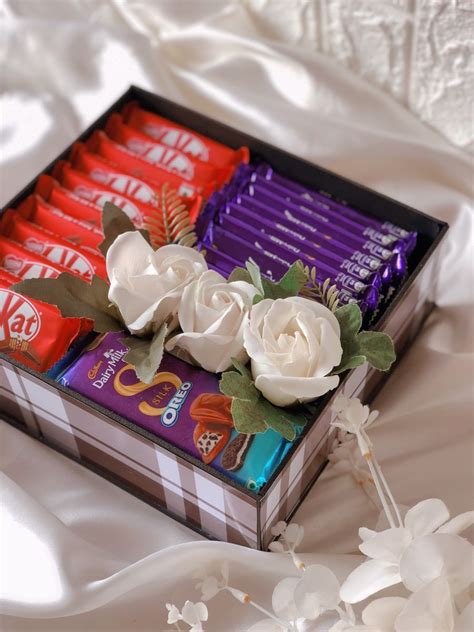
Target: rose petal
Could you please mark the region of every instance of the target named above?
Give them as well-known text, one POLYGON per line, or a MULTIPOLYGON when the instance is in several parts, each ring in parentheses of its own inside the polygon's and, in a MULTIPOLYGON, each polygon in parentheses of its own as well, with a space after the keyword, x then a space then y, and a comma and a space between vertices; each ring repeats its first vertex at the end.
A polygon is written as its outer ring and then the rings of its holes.
POLYGON ((376 593, 385 588, 399 583, 401 579, 398 566, 382 560, 370 560, 363 563, 353 571, 352 571, 343 584, 340 591, 341 599, 349 603, 357 603, 376 593))
POLYGON ((414 537, 423 536, 432 533, 449 519, 449 512, 444 502, 439 499, 428 499, 418 503, 407 512, 404 521, 405 527, 411 531, 414 537))
MULTIPOLYGON (((270 402, 277 406, 289 406, 297 402, 303 403, 313 400, 338 386, 339 382, 339 376, 318 377, 310 378, 301 378, 283 377, 275 375, 257 375, 255 381, 255 385, 270 402)), ((254 364, 252 364, 252 372, 255 378, 254 368, 254 364)))

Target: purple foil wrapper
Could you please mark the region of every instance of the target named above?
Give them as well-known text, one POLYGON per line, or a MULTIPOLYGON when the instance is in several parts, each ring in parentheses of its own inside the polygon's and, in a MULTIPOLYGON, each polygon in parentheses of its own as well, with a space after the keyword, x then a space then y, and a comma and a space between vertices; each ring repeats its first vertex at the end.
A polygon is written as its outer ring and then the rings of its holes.
POLYGON ((237 454, 231 443, 238 435, 233 425, 227 398, 219 393, 218 376, 192 366, 166 353, 152 385, 148 385, 139 381, 132 366, 126 363, 123 359, 128 350, 122 340, 128 336, 124 333, 109 333, 93 343, 64 374, 59 382, 126 418, 198 459, 203 460, 202 455, 214 446, 215 456, 209 465, 256 492, 263 486, 279 464, 291 445, 279 434, 269 429, 249 440, 247 451, 237 454), (241 459, 235 472, 225 468, 234 457, 233 465, 237 456, 241 459))
MULTIPOLYGON (((211 223, 203 240, 204 245, 208 252, 215 249, 239 261, 241 266, 245 268, 245 262, 251 258, 260 268, 263 275, 274 281, 279 280, 285 273, 292 263, 301 258, 290 251, 286 251, 279 245, 267 240, 263 235, 253 234, 246 224, 235 224, 232 232, 228 231, 217 225, 211 223)), ((318 281, 323 283, 327 277, 337 286, 341 304, 357 301, 363 311, 367 309, 372 310, 377 306, 380 297, 377 289, 363 283, 347 274, 331 270, 319 264, 316 268, 318 281)))
POLYGON ((343 216, 336 210, 330 208, 328 204, 310 202, 296 203, 286 199, 273 190, 264 179, 260 178, 254 182, 242 185, 240 189, 241 193, 249 195, 267 206, 273 206, 275 210, 282 211, 288 210, 300 216, 304 215, 307 221, 317 221, 321 224, 329 226, 326 232, 330 232, 331 228, 343 229, 382 246, 390 250, 392 244, 398 240, 392 235, 381 232, 370 225, 364 225, 343 216))
POLYGON ((260 164, 252 174, 249 170, 239 173, 238 177, 241 182, 249 178, 256 183, 264 181, 271 184, 272 190, 279 196, 283 195, 290 201, 302 201, 309 202, 320 208, 328 207, 336 211, 349 220, 368 226, 372 226, 375 230, 390 235, 403 242, 405 250, 409 255, 416 245, 417 234, 406 230, 390 222, 377 219, 353 208, 344 203, 335 200, 327 193, 311 189, 305 186, 277 173, 267 164, 260 164))
POLYGON ((347 258, 344 251, 339 250, 333 242, 320 244, 313 239, 309 239, 302 233, 296 231, 286 225, 274 220, 268 213, 255 213, 241 205, 230 202, 225 207, 225 213, 221 213, 218 217, 218 223, 226 228, 227 215, 249 225, 252 229, 272 238, 278 239, 278 243, 283 242, 296 253, 300 252, 302 259, 306 258, 314 265, 326 265, 334 270, 345 272, 358 279, 379 289, 383 286, 380 274, 359 264, 356 260, 347 258))

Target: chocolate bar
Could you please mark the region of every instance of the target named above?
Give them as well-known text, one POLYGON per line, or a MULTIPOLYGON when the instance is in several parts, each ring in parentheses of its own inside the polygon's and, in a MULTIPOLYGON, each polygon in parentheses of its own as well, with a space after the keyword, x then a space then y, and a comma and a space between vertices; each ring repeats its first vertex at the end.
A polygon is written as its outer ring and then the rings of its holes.
POLYGON ((104 257, 91 251, 75 246, 61 237, 26 220, 15 210, 10 209, 3 214, 0 225, 1 233, 20 244, 26 248, 65 268, 70 272, 91 281, 94 274, 106 279, 107 275, 104 257))
POLYGON ((369 252, 371 258, 379 261, 382 268, 381 275, 385 285, 389 284, 393 277, 397 279, 400 274, 400 267, 404 261, 402 276, 406 273, 406 260, 403 249, 398 242, 394 242, 391 249, 374 242, 345 228, 330 226, 314 218, 302 217, 295 208, 291 210, 287 208, 282 212, 277 212, 273 206, 269 206, 257 201, 249 195, 238 195, 236 202, 247 208, 267 214, 273 217, 278 217, 280 222, 293 227, 297 227, 299 231, 309 236, 312 235, 322 243, 328 243, 329 247, 339 248, 344 246, 354 253, 357 259, 362 259, 364 253, 369 252), (394 258, 397 258, 397 263, 393 263, 394 258), (382 261, 390 265, 383 265, 382 261))
POLYGON ((50 261, 44 257, 36 253, 25 248, 21 245, 1 235, 0 236, 0 266, 9 272, 23 279, 34 278, 55 278, 62 272, 68 272, 68 270, 59 264, 50 261))
POLYGON ((313 241, 309 241, 305 236, 278 222, 273 222, 265 216, 257 216, 240 205, 233 203, 228 203, 225 208, 225 212, 218 217, 218 222, 224 229, 231 230, 234 225, 233 220, 237 220, 241 226, 247 225, 252 227, 253 232, 258 233, 281 245, 300 257, 304 261, 312 266, 324 265, 337 271, 343 271, 362 281, 380 289, 382 285, 382 280, 380 274, 373 270, 368 269, 362 266, 356 261, 346 258, 331 244, 332 248, 327 245, 323 247, 318 245, 313 241))
POLYGON ((416 245, 417 236, 415 232, 408 231, 388 221, 384 222, 351 208, 346 204, 337 201, 324 192, 311 189, 284 176, 275 172, 268 164, 263 163, 256 168, 254 173, 250 176, 253 182, 259 182, 264 181, 269 182, 273 185, 275 193, 286 196, 287 201, 299 201, 313 203, 317 206, 326 207, 337 211, 342 215, 356 222, 372 226, 378 231, 392 235, 396 239, 402 240, 409 255, 416 245))
MULTIPOLYGON (((144 178, 139 179, 132 175, 124 172, 111 163, 88 151, 82 143, 76 143, 73 147, 70 157, 72 168, 84 174, 89 178, 105 186, 109 190, 114 190, 130 200, 134 200, 145 205, 142 210, 144 215, 149 217, 152 212, 149 207, 159 207, 161 187, 144 178)), ((192 222, 195 222, 201 208, 202 200, 200 196, 186 196, 181 198, 183 203, 186 207, 192 222)))
POLYGON ((46 371, 58 361, 77 337, 83 335, 92 329, 92 321, 80 318, 63 318, 56 307, 43 302, 25 297, 11 289, 12 281, 16 283, 22 279, 11 275, 9 279, 5 274, 0 273, 0 352, 5 354, 40 372, 46 371))
MULTIPOLYGON (((207 232, 202 241, 207 251, 207 258, 213 249, 223 253, 240 262, 240 266, 244 266, 248 259, 253 260, 260 268, 263 275, 274 281, 282 277, 293 262, 300 258, 287 252, 282 253, 280 249, 273 244, 264 243, 263 240, 258 241, 242 238, 233 232, 229 232, 214 224, 210 224, 207 232)), ((366 285, 354 279, 347 274, 341 273, 335 275, 322 266, 318 266, 316 270, 318 281, 323 282, 329 277, 339 290, 339 299, 342 304, 357 301, 363 312, 375 309, 379 302, 379 293, 377 289, 366 285)), ((245 230, 248 234, 248 226, 245 230)))
POLYGON ((142 109, 134 102, 128 102, 122 112, 123 120, 129 126, 147 135, 163 144, 170 146, 203 162, 208 162, 216 166, 235 166, 242 162, 248 163, 249 157, 249 149, 245 147, 235 150, 201 135, 196 132, 158 115, 142 109))
POLYGON ((52 232, 55 232, 74 244, 83 247, 89 248, 98 253, 97 247, 103 240, 103 234, 100 229, 86 221, 78 219, 65 213, 61 210, 49 204, 40 196, 36 194, 32 194, 25 199, 20 205, 17 210, 24 218, 41 227, 52 232))
POLYGON ((105 131, 111 139, 125 147, 148 162, 178 176, 187 181, 214 182, 219 186, 225 182, 231 175, 232 169, 225 167, 217 167, 192 158, 187 154, 169 146, 155 141, 150 137, 124 124, 122 117, 116 113, 110 116, 105 126, 105 131))
POLYGON ((138 380, 132 365, 126 363, 124 357, 128 351, 125 333, 109 333, 97 339, 59 379, 62 384, 119 414, 206 464, 222 472, 250 489, 257 491, 266 483, 291 445, 279 434, 269 430, 250 439, 241 435, 235 430, 230 408, 231 399, 219 393, 218 376, 192 366, 166 353, 151 385, 145 384, 138 380))
POLYGON ((102 222, 102 209, 95 204, 62 187, 55 179, 48 175, 41 175, 38 180, 35 188, 35 192, 51 205, 59 209, 65 213, 81 221, 86 221, 97 228, 101 228, 102 222))
POLYGON ((96 130, 85 144, 89 151, 111 162, 125 172, 142 179, 146 179, 161 187, 165 182, 173 189, 177 190, 179 195, 184 196, 202 195, 207 198, 217 187, 216 182, 191 182, 146 160, 123 145, 112 140, 102 130, 96 130))
POLYGON ((337 211, 326 205, 321 204, 317 205, 313 202, 295 203, 284 198, 272 191, 267 187, 261 185, 259 179, 258 181, 243 185, 240 193, 249 195, 267 206, 271 206, 280 213, 288 211, 299 216, 304 215, 308 221, 312 222, 316 221, 328 227, 326 232, 330 232, 332 228, 340 228, 352 232, 357 235, 389 249, 391 244, 397 241, 396 237, 387 233, 380 232, 372 226, 359 223, 342 215, 337 211))

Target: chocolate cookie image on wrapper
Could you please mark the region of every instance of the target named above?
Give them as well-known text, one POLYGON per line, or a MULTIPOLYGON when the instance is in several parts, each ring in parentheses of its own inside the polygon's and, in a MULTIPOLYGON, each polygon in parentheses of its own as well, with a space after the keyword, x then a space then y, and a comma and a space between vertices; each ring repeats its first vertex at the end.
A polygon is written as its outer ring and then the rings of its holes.
POLYGON ((245 461, 245 457, 254 439, 254 435, 238 433, 227 446, 224 451, 221 460, 221 464, 223 468, 230 472, 240 470, 245 461))

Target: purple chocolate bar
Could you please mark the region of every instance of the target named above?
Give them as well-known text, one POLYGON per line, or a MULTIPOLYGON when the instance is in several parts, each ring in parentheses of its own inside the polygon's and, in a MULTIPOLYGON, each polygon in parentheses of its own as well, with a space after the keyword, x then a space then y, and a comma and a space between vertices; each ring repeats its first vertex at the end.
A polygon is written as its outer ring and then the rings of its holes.
POLYGON ((267 164, 260 164, 252 174, 249 170, 236 173, 240 183, 250 179, 254 182, 266 182, 277 195, 285 197, 290 201, 301 201, 313 203, 317 207, 323 208, 328 207, 338 212, 348 219, 367 226, 372 226, 375 230, 392 236, 403 243, 404 249, 410 255, 416 244, 417 236, 416 232, 410 232, 388 221, 383 221, 352 208, 346 204, 337 201, 326 192, 314 190, 281 175, 277 173, 267 164))
POLYGON ((159 370, 150 386, 139 381, 132 366, 123 359, 128 350, 122 340, 127 338, 126 333, 110 333, 96 339, 66 372, 59 382, 133 422, 256 492, 265 484, 292 444, 271 429, 256 436, 242 435, 235 431, 230 408, 231 399, 219 393, 218 376, 197 368, 165 353, 159 370))
POLYGON ((281 241, 296 254, 301 253, 302 260, 306 258, 311 261, 313 265, 325 265, 338 271, 344 271, 354 277, 379 289, 382 283, 380 274, 361 265, 355 260, 346 258, 332 243, 321 246, 300 233, 277 221, 272 221, 269 217, 254 213, 243 206, 231 202, 226 205, 225 212, 219 215, 218 220, 219 224, 225 228, 228 222, 227 217, 232 217, 247 225, 252 226, 254 230, 264 235, 281 241))

